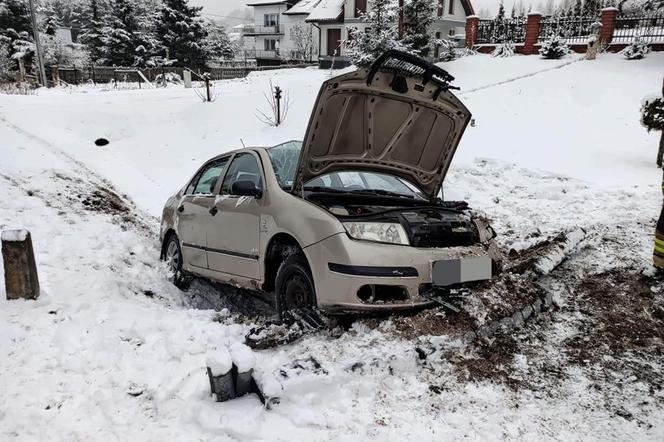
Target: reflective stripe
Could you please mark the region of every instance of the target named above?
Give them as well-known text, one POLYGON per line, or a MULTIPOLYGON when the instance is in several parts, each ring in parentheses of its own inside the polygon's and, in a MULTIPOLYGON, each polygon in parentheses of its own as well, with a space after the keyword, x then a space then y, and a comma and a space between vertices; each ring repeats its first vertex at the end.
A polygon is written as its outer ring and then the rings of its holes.
POLYGON ((655 241, 656 244, 660 246, 664 247, 664 240, 662 239, 656 238, 655 241))
POLYGON ((664 254, 664 247, 661 247, 657 245, 655 245, 655 249, 654 247, 655 252, 659 253, 664 254))

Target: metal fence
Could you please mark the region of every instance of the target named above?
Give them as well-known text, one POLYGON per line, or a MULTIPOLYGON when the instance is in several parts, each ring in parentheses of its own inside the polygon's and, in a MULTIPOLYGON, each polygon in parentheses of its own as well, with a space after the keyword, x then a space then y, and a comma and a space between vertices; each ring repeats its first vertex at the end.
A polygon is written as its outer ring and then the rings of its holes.
POLYGON ((644 42, 651 43, 664 43, 664 13, 654 14, 647 15, 629 16, 622 15, 617 18, 613 35, 612 42, 617 43, 631 43, 638 35, 644 42))
POLYGON ((498 20, 480 20, 477 30, 476 39, 476 44, 495 44, 509 41, 515 43, 523 43, 525 39, 526 27, 527 18, 523 17, 498 20))
POLYGON ((591 34, 590 30, 591 24, 599 20, 599 18, 585 17, 581 16, 575 17, 546 16, 541 19, 538 41, 541 42, 555 36, 562 37, 568 44, 581 43, 586 43, 591 34))

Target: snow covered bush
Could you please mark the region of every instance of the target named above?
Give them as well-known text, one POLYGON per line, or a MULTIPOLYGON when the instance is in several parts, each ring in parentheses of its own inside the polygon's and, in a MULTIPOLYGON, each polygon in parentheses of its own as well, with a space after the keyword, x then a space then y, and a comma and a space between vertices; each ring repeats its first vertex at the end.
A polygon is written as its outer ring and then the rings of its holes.
POLYGON ((509 57, 515 55, 515 45, 511 42, 505 42, 496 46, 495 50, 490 54, 494 57, 509 57))
POLYGON ((658 97, 645 98, 641 108, 641 123, 649 130, 655 130, 664 131, 664 98, 658 97))
POLYGON ((648 44, 643 41, 640 36, 635 36, 633 42, 623 49, 620 53, 628 59, 631 60, 644 58, 650 50, 648 44))
POLYGON ((172 84, 179 85, 183 84, 182 77, 176 73, 168 72, 164 74, 158 74, 155 78, 155 84, 162 86, 166 86, 168 84, 172 84))
POLYGON ((570 50, 568 46, 562 37, 558 36, 552 36, 543 42, 539 50, 539 54, 546 59, 559 59, 563 57, 568 54, 570 50))
POLYGON ((397 9, 391 0, 367 0, 367 12, 360 14, 361 21, 369 25, 367 29, 349 28, 350 40, 346 46, 349 57, 354 64, 361 67, 369 66, 384 52, 392 49, 412 53, 410 46, 398 40, 393 24, 396 20, 397 9))
POLYGON ((457 46, 456 42, 444 39, 436 39, 433 43, 438 50, 438 54, 437 61, 444 62, 451 61, 457 58, 457 46))

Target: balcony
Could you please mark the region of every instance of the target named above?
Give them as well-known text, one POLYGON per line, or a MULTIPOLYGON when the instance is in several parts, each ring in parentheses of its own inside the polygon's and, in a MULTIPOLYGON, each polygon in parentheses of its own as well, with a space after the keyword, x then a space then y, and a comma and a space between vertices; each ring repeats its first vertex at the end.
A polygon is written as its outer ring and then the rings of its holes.
POLYGON ((265 26, 250 25, 246 25, 243 30, 244 35, 248 36, 265 35, 284 35, 284 27, 281 23, 277 25, 265 26))

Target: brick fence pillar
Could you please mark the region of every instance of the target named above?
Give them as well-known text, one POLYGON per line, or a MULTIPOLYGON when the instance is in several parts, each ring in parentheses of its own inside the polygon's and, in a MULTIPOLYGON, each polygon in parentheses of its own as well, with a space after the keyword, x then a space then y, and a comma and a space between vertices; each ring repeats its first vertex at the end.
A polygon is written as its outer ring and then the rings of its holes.
POLYGON ((467 48, 471 48, 475 45, 477 37, 477 32, 479 25, 479 17, 475 15, 466 17, 465 34, 465 45, 467 48))
POLYGON ((535 50, 534 46, 537 44, 539 37, 541 17, 542 16, 539 12, 534 12, 528 14, 523 50, 523 54, 527 55, 534 54, 535 50))
POLYGON ((614 7, 608 7, 601 10, 600 22, 602 25, 600 32, 600 38, 603 45, 607 45, 611 42, 613 35, 615 27, 616 19, 618 13, 618 9, 614 7))

